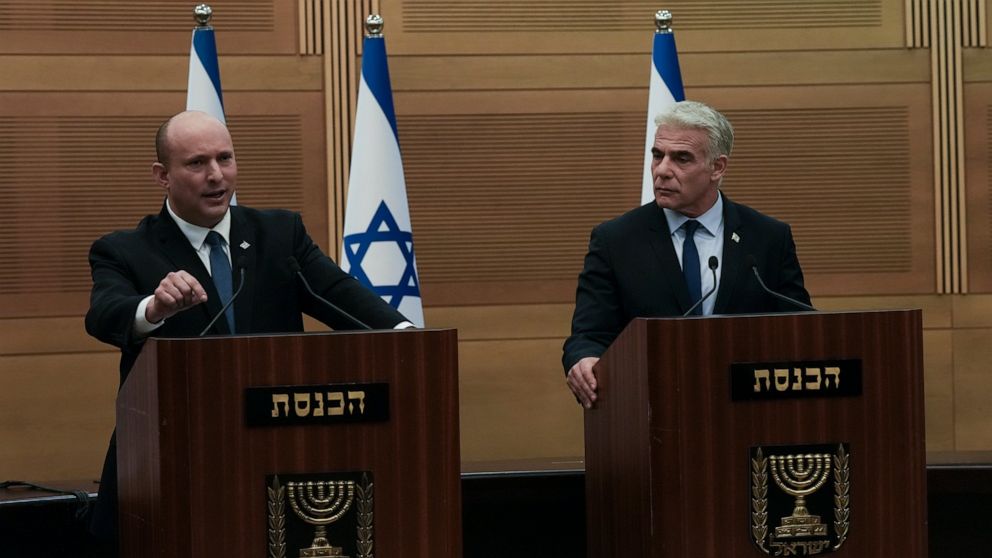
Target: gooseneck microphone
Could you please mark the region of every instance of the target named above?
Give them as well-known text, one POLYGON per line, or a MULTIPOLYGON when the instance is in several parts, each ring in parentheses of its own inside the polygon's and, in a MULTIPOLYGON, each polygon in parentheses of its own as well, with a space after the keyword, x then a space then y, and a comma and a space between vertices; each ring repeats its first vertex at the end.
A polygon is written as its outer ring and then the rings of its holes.
POLYGON ((312 289, 309 283, 303 274, 300 266, 295 257, 291 256, 287 259, 287 263, 291 271, 299 278, 310 295, 338 314, 346 318, 353 323, 357 325, 359 329, 372 330, 370 326, 359 320, 350 314, 319 295, 312 289))
POLYGON ((246 267, 246 258, 243 256, 239 256, 237 260, 236 264, 240 272, 239 275, 239 283, 238 287, 226 304, 222 308, 210 321, 206 327, 199 333, 198 337, 204 336, 210 329, 218 319, 226 313, 227 309, 231 306, 242 291, 245 283, 246 267))
POLYGON ((816 311, 816 309, 810 305, 794 299, 774 291, 768 288, 763 281, 758 271, 755 257, 749 254, 746 259, 746 262, 752 271, 762 289, 767 293, 778 299, 792 304, 801 309, 811 311, 816 311))
POLYGON ((686 317, 690 315, 709 297, 717 290, 717 280, 716 271, 719 265, 719 262, 716 256, 710 256, 708 260, 708 266, 713 275, 713 285, 707 293, 703 296, 684 313, 682 317, 686 317))

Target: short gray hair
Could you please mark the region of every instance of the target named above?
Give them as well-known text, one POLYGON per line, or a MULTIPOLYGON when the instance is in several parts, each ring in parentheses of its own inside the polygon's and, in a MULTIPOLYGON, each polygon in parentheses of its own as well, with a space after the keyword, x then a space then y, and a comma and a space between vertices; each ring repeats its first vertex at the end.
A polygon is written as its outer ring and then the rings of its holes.
POLYGON ((707 160, 711 162, 721 155, 730 156, 733 147, 734 139, 733 127, 724 115, 706 104, 695 101, 680 101, 668 106, 655 116, 654 122, 656 126, 667 126, 679 129, 694 129, 706 132, 708 139, 707 160))

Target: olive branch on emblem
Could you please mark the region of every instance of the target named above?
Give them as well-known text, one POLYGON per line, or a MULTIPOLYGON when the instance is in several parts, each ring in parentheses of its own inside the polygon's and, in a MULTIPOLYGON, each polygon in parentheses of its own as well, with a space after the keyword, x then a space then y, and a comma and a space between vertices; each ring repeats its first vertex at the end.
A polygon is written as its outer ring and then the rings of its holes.
POLYGON ((268 545, 270 558, 285 558, 286 553, 285 534, 285 501, 284 494, 285 488, 279 482, 278 476, 274 476, 271 487, 267 487, 268 503, 268 545))
POLYGON ((768 478, 767 469, 768 460, 764 457, 762 449, 758 447, 756 457, 751 459, 752 493, 752 535, 757 546, 768 555, 770 551, 765 547, 765 541, 768 533, 767 522, 767 498, 768 494, 767 483, 768 478))
POLYGON ((834 499, 835 507, 834 512, 835 518, 834 529, 838 539, 837 544, 832 548, 835 550, 839 549, 846 539, 849 530, 850 508, 850 498, 849 494, 850 482, 849 457, 842 444, 839 444, 837 453, 833 456, 834 466, 834 499))
POLYGON ((367 474, 363 473, 359 484, 356 488, 357 496, 357 540, 358 558, 374 558, 373 521, 373 507, 374 485, 370 480, 367 474))

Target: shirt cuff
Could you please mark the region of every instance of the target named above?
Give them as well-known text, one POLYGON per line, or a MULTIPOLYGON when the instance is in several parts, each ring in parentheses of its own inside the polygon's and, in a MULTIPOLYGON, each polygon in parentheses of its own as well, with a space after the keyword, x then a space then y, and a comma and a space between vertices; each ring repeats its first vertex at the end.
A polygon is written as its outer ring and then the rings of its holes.
POLYGON ((153 299, 154 295, 150 295, 141 301, 137 308, 134 321, 132 328, 133 335, 139 338, 147 337, 153 331, 160 327, 166 321, 164 319, 156 323, 149 322, 146 318, 146 308, 149 303, 153 299))
POLYGON ((393 329, 403 329, 416 328, 416 326, 412 323, 408 321, 403 321, 393 327, 393 329))

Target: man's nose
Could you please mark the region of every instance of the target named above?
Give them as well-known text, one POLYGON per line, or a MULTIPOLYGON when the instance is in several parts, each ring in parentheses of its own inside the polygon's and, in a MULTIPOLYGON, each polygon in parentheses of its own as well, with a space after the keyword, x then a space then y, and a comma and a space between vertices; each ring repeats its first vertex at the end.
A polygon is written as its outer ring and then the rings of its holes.
POLYGON ((652 167, 652 173, 654 178, 667 178, 671 177, 671 167, 668 156, 663 158, 654 160, 654 164, 652 167))
POLYGON ((220 181, 223 177, 220 166, 217 161, 211 160, 208 164, 208 179, 212 181, 220 181))

